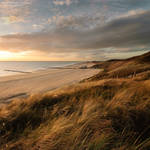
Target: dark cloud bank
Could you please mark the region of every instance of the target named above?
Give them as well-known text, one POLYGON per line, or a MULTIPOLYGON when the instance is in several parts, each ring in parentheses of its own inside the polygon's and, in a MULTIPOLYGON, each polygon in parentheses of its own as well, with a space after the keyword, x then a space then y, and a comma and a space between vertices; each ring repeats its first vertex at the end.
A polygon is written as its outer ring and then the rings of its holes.
MULTIPOLYGON (((82 30, 81 28, 74 28, 68 24, 67 26, 58 26, 54 29, 42 31, 37 33, 25 34, 17 34, 1 36, 0 39, 0 43, 1 47, 6 49, 10 51, 18 51, 35 50, 49 52, 64 52, 68 51, 69 52, 83 50, 93 50, 107 48, 121 49, 124 48, 131 48, 131 52, 134 47, 141 48, 149 48, 150 44, 150 11, 144 11, 146 12, 139 13, 135 15, 131 15, 124 17, 119 18, 109 22, 103 26, 95 26, 97 27, 82 30)), ((82 17, 82 24, 84 20, 82 17)), ((86 17, 84 21, 87 21, 86 17)))

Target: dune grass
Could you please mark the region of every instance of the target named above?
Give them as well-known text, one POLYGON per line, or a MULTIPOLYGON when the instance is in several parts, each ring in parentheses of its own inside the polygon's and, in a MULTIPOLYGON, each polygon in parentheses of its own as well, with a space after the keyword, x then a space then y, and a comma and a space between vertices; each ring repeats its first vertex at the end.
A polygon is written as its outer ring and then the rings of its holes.
POLYGON ((96 67, 102 66, 104 71, 93 77, 78 84, 57 90, 53 92, 41 95, 35 95, 23 100, 15 100, 6 106, 0 108, 0 149, 5 150, 149 150, 150 148, 150 79, 149 64, 139 64, 132 61, 125 62, 113 60, 114 61, 109 61, 104 65, 103 63, 99 62, 96 67))
POLYGON ((131 80, 129 79, 107 79, 96 82, 81 83, 73 87, 69 87, 61 91, 57 91, 53 93, 44 95, 37 95, 21 101, 17 100, 5 107, 1 108, 0 113, 0 141, 1 149, 22 150, 32 149, 51 150, 92 150, 108 150, 112 149, 124 150, 128 149, 139 150, 148 150, 150 147, 150 98, 149 79, 145 82, 131 80))

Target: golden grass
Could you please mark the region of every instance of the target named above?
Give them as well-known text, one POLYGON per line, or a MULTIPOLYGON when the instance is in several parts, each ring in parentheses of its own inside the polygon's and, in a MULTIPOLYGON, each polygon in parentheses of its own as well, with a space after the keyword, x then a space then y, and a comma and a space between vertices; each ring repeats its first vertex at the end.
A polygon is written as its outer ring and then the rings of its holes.
POLYGON ((53 93, 42 95, 31 96, 31 97, 25 100, 17 100, 0 109, 0 141, 1 149, 6 149, 25 150, 29 149, 54 150, 80 150, 84 149, 91 150, 98 150, 117 149, 121 150, 132 149, 137 149, 144 150, 149 148, 150 144, 149 135, 150 137, 150 95, 149 80, 145 81, 137 81, 129 79, 107 79, 97 82, 89 82, 83 83, 60 90, 57 90, 53 93))
MULTIPOLYGON (((122 62, 116 61, 115 67, 111 64, 115 63, 110 61, 106 64, 104 68, 104 72, 101 73, 87 81, 71 86, 41 95, 35 95, 23 100, 16 100, 4 107, 0 108, 0 149, 7 150, 149 150, 150 148, 150 75, 149 70, 148 64, 144 64, 145 68, 142 69, 143 64, 138 64, 134 62, 122 62), (130 77, 136 68, 136 76, 130 77), (114 77, 114 72, 117 74, 114 77)), ((104 65, 100 62, 99 66, 104 66, 104 65)))

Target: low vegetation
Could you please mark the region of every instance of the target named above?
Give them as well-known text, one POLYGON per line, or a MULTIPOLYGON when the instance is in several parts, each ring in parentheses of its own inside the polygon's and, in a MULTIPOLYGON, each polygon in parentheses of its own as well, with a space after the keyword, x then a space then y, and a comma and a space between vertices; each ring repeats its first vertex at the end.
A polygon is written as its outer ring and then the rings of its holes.
POLYGON ((145 58, 143 56, 125 60, 114 60, 106 62, 98 62, 94 67, 99 67, 103 68, 103 71, 97 75, 87 80, 76 85, 57 90, 53 92, 42 95, 35 95, 23 100, 16 100, 0 109, 0 149, 7 150, 149 150, 150 148, 150 70, 150 66, 149 61, 142 61, 138 61, 145 58))

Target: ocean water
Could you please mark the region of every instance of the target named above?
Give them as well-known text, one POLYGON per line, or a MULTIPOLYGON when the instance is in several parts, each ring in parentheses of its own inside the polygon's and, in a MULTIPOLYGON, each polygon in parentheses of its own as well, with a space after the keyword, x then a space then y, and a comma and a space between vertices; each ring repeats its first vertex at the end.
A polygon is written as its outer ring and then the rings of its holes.
POLYGON ((6 76, 18 74, 22 74, 24 72, 31 72, 35 71, 49 68, 54 67, 62 67, 78 63, 77 61, 0 61, 0 76, 6 76))

